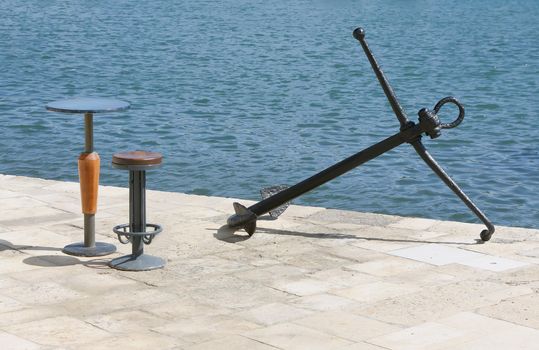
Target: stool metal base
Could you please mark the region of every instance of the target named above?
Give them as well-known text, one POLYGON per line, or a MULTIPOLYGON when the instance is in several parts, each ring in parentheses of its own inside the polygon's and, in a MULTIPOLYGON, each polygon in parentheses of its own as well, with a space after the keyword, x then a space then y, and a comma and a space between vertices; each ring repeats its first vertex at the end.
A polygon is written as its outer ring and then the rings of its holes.
POLYGON ((78 242, 80 243, 75 243, 68 245, 63 248, 62 252, 69 255, 78 256, 89 257, 102 256, 110 254, 116 252, 116 246, 112 244, 100 242, 96 242, 94 246, 87 247, 83 242, 78 242))
POLYGON ((159 257, 154 256, 150 255, 144 254, 138 256, 128 255, 113 259, 109 264, 110 267, 120 270, 131 271, 144 271, 157 269, 165 267, 165 260, 159 257))

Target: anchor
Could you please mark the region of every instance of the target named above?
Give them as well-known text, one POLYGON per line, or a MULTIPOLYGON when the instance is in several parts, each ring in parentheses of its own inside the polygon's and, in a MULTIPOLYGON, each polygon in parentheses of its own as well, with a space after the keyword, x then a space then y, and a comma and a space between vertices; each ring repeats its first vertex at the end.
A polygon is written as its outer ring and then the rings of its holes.
POLYGON ((462 122, 464 117, 464 109, 461 103, 454 97, 446 97, 437 102, 432 111, 424 107, 418 112, 419 120, 418 124, 409 120, 403 108, 400 104, 393 90, 373 55, 365 39, 365 31, 361 28, 356 28, 353 32, 353 37, 359 41, 400 124, 399 132, 337 163, 314 175, 290 187, 282 186, 277 186, 261 190, 263 199, 254 205, 247 207, 237 202, 233 203, 235 214, 229 217, 227 221, 228 227, 237 229, 242 228, 251 236, 255 233, 257 218, 267 213, 276 218, 282 213, 293 199, 302 195, 387 152, 404 143, 410 144, 421 158, 432 170, 464 203, 483 223, 486 227, 480 234, 481 241, 489 241, 495 230, 494 226, 481 210, 470 199, 443 169, 426 149, 421 140, 423 133, 434 139, 441 136, 441 130, 454 128, 462 122), (459 112, 458 117, 451 123, 442 123, 438 116, 440 109, 447 103, 457 105, 459 112))

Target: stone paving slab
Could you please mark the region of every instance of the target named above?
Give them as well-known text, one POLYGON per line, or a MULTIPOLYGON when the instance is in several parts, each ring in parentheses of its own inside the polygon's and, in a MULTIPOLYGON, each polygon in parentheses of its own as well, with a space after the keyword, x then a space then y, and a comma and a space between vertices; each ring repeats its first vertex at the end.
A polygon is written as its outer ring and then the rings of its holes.
POLYGON ((147 194, 148 222, 161 223, 165 231, 144 249, 147 253, 165 258, 167 263, 164 269, 137 273, 109 269, 108 262, 113 258, 130 253, 130 246, 120 244, 112 230, 113 225, 128 222, 128 189, 101 185, 96 225, 96 240, 116 244, 118 252, 106 257, 88 258, 68 256, 61 252, 64 245, 83 240, 83 227, 78 184, 0 174, 0 343, 3 349, 175 349, 186 350, 223 349, 314 349, 363 350, 536 349, 539 341, 539 230, 498 226, 492 241, 482 244, 477 241, 482 225, 310 207, 292 206, 277 220, 259 219, 257 233, 250 239, 245 232, 229 230, 224 224, 231 213, 234 199, 191 195, 149 190, 147 194))

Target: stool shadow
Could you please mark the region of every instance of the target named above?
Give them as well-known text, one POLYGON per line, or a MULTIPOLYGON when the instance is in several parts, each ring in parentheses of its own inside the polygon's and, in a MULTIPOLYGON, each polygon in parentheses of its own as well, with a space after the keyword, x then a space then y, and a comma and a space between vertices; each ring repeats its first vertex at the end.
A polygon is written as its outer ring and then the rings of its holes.
POLYGON ((61 267, 78 265, 82 265, 89 268, 100 269, 109 268, 109 260, 101 258, 86 261, 82 261, 75 257, 71 256, 47 255, 42 256, 35 256, 29 257, 23 260, 24 263, 29 265, 43 267, 61 267))
MULTIPOLYGON (((388 238, 366 237, 348 234, 332 233, 313 233, 293 231, 287 231, 278 229, 258 228, 256 232, 263 232, 261 233, 289 236, 294 236, 321 239, 342 239, 359 240, 372 241, 391 242, 412 243, 435 244, 462 245, 474 245, 485 244, 481 239, 475 239, 475 243, 465 242, 453 242, 429 240, 411 239, 392 239, 388 238)), ((229 243, 237 243, 252 238, 245 233, 241 235, 235 233, 241 230, 228 227, 228 225, 222 225, 213 236, 217 239, 229 243)))

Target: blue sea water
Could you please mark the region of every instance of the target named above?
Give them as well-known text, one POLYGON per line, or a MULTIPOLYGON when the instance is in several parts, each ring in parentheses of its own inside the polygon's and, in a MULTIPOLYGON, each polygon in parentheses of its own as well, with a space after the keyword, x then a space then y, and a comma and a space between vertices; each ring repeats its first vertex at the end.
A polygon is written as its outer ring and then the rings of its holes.
MULTIPOLYGON (((256 199, 260 187, 276 184, 293 184, 398 131, 398 123, 359 44, 350 36, 355 27, 364 26, 369 44, 410 118, 415 120, 418 109, 431 108, 442 96, 455 95, 466 108, 465 122, 434 140, 424 139, 424 143, 437 160, 495 224, 539 228, 539 122, 537 98, 539 94, 539 2, 535 0, 457 0, 380 1, 358 0, 268 0, 36 1, 0 0, 0 173, 77 181, 76 158, 83 149, 83 116, 46 112, 44 104, 59 99, 82 96, 115 97, 132 103, 130 111, 95 115, 95 146, 102 159, 101 184, 126 186, 126 174, 109 166, 113 152, 138 148, 163 152, 166 165, 148 175, 148 187, 161 190, 256 199)), ((403 145, 294 201, 299 204, 470 222, 478 221, 427 167, 408 145, 403 145)), ((440 116, 447 123, 456 110, 449 108, 440 116)))

